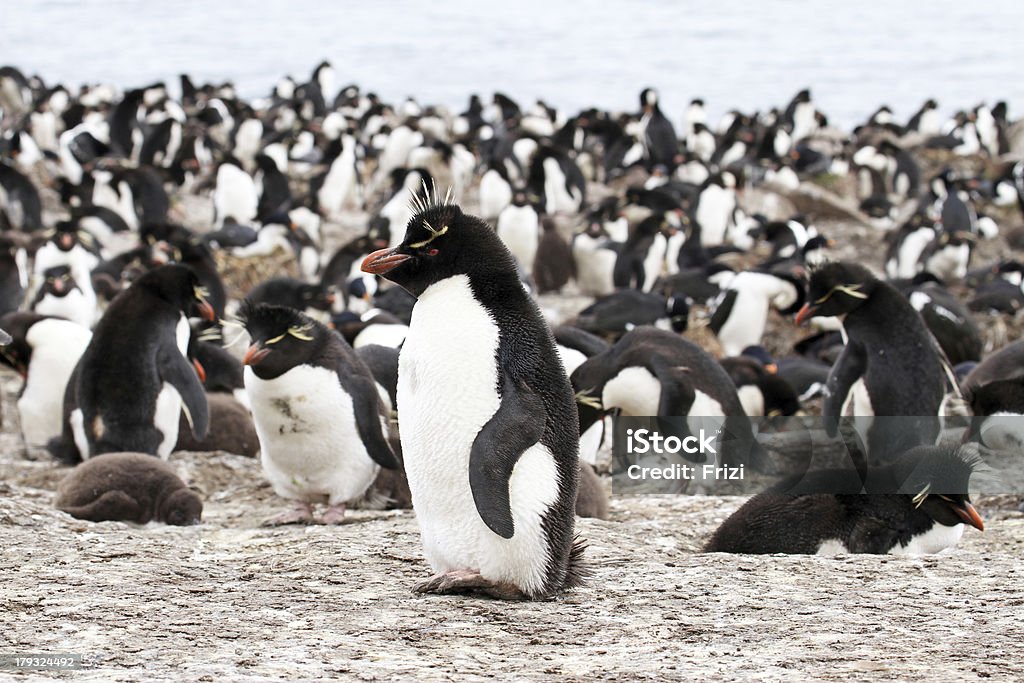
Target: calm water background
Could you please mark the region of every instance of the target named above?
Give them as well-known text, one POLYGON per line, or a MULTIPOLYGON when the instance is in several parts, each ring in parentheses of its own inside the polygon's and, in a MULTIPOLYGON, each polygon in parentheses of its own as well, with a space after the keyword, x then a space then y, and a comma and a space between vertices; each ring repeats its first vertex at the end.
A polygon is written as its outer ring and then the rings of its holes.
POLYGON ((189 72, 197 82, 232 80, 246 97, 265 95, 280 76, 290 74, 304 80, 323 57, 338 70, 338 86, 354 81, 392 101, 412 94, 420 100, 462 108, 470 93, 501 90, 526 103, 538 97, 571 110, 591 105, 612 109, 636 109, 639 90, 647 84, 660 88, 664 108, 677 122, 691 97, 704 97, 713 116, 733 107, 749 111, 784 104, 796 90, 809 85, 818 104, 836 123, 851 126, 886 102, 904 119, 927 97, 937 98, 944 112, 1005 98, 1014 117, 1024 115, 1024 0, 965 0, 812 2, 808 1, 714 2, 540 0, 423 2, 412 0, 348 2, 274 1, 243 3, 191 0, 164 2, 145 0, 0 0, 0 61, 69 84, 103 81, 131 87, 189 72))

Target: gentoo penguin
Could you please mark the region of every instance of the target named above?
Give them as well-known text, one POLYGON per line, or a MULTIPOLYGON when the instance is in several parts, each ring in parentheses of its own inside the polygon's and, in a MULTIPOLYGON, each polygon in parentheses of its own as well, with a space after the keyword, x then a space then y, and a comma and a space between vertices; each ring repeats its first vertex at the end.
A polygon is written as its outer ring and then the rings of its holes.
POLYGON ((535 259, 541 236, 540 217, 535 207, 529 202, 527 192, 518 189, 514 195, 512 201, 499 215, 496 224, 496 233, 526 273, 532 273, 535 259))
POLYGON ((646 326, 634 329, 623 336, 607 351, 589 358, 572 373, 571 381, 578 398, 578 409, 582 434, 599 420, 604 412, 619 409, 622 415, 642 417, 665 416, 688 417, 687 424, 692 433, 702 418, 725 418, 724 428, 728 436, 721 438, 720 462, 758 464, 760 450, 755 446, 750 424, 733 384, 725 370, 708 354, 695 344, 673 332, 646 326))
POLYGON ((363 262, 363 270, 383 276, 418 296, 408 336, 400 354, 398 399, 401 440, 409 483, 427 559, 436 575, 416 589, 429 593, 480 592, 503 599, 541 599, 581 583, 583 546, 574 540, 573 532, 578 473, 578 431, 573 394, 550 332, 537 307, 520 284, 512 256, 487 224, 436 195, 420 204, 399 247, 376 251, 363 262))
POLYGON ((749 271, 738 273, 729 279, 712 305, 713 309, 709 326, 718 338, 726 355, 731 356, 739 355, 746 347, 760 344, 767 324, 769 311, 774 308, 784 315, 791 315, 799 310, 804 301, 804 288, 798 271, 781 268, 768 272, 749 271))
POLYGON ((167 458, 177 440, 179 413, 185 409, 195 435, 202 438, 208 429, 208 416, 205 395, 195 369, 185 356, 191 332, 187 316, 195 312, 208 321, 214 320, 213 309, 205 299, 196 277, 187 267, 168 264, 144 274, 113 300, 95 328, 93 336, 69 380, 64 402, 63 432, 48 444, 49 450, 62 461, 73 463, 103 453, 127 450, 149 453, 167 458))
POLYGON ((868 454, 872 459, 885 458, 901 447, 904 451, 918 445, 934 443, 940 429, 939 410, 944 397, 947 373, 937 345, 918 313, 893 286, 878 279, 861 265, 847 262, 829 262, 811 272, 808 288, 808 301, 795 317, 798 326, 813 317, 838 316, 848 342, 830 372, 822 415, 829 435, 836 434, 838 416, 845 415, 844 405, 850 401, 853 416, 912 416, 914 420, 882 421, 868 433, 868 454))
POLYGON ((683 297, 672 297, 666 298, 654 293, 641 292, 633 289, 624 289, 599 299, 579 313, 576 324, 581 329, 597 335, 620 335, 642 325, 652 325, 661 329, 672 330, 680 334, 687 329, 689 306, 683 297))
POLYGON ((322 518, 324 524, 341 524, 347 504, 365 493, 381 467, 397 469, 400 465, 388 442, 388 414, 371 372, 339 335, 292 308, 245 302, 237 314, 253 341, 244 358, 246 387, 258 433, 264 472, 278 496, 294 501, 296 506, 265 521, 269 525, 313 521, 312 503, 325 501, 329 506, 322 518))
POLYGON ((17 404, 23 438, 29 446, 45 447, 49 440, 60 435, 63 412, 63 400, 66 386, 76 364, 88 345, 92 335, 88 328, 70 321, 29 312, 12 312, 0 318, 0 328, 7 331, 13 339, 0 355, 0 362, 9 365, 23 377, 24 383, 19 393, 17 404))
POLYGON ((555 223, 551 217, 544 217, 541 221, 542 234, 534 261, 532 276, 539 294, 558 292, 575 276, 574 262, 572 249, 559 232, 555 223))
POLYGON ((84 290, 79 286, 67 265, 51 267, 42 273, 42 283, 37 291, 31 307, 33 311, 39 314, 66 318, 89 330, 96 319, 97 307, 96 294, 89 283, 84 290))
POLYGON ((95 522, 108 521, 120 521, 143 524, 153 521, 180 526, 200 524, 203 506, 201 498, 181 480, 170 465, 147 454, 127 452, 102 454, 78 465, 59 484, 55 502, 56 507, 76 518, 95 522))
POLYGON ((819 477, 822 491, 796 495, 773 491, 757 494, 720 525, 706 545, 703 551, 754 554, 779 553, 833 555, 839 553, 859 553, 909 555, 937 553, 958 543, 966 524, 983 531, 984 523, 967 496, 968 479, 979 459, 960 450, 941 447, 917 447, 881 474, 888 482, 872 495, 836 493, 827 471, 810 473, 819 477))

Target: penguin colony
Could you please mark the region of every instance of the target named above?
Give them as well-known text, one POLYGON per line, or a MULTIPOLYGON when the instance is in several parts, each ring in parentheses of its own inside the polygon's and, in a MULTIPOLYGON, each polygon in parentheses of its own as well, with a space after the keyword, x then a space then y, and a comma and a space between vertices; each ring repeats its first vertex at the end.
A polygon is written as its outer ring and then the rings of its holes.
POLYGON ((932 488, 929 466, 968 478, 977 458, 933 442, 955 398, 978 417, 968 437, 987 446, 1019 447, 1024 437, 1011 417, 1024 413, 1024 347, 983 337, 979 322, 1004 325, 1024 304, 1024 266, 1010 249, 988 248, 1005 258, 981 262, 986 245, 1019 245, 1024 196, 1021 130, 1001 101, 943 117, 930 99, 904 125, 884 106, 850 133, 834 128, 805 89, 783 106, 710 120, 701 99, 668 109, 654 88, 642 89, 636 111, 560 111, 541 101, 523 106, 504 95, 472 96, 461 113, 409 99, 391 104, 353 84, 337 90, 335 70, 325 61, 304 82, 286 76, 263 98, 246 102, 229 83, 197 85, 183 75, 176 96, 163 82, 123 91, 103 84, 69 88, 6 66, 0 72, 0 323, 9 335, 0 360, 24 379, 16 406, 25 448, 45 448, 74 469, 57 505, 82 518, 197 523, 202 504, 163 462, 178 445, 231 444, 249 454, 255 433, 266 478, 293 508, 267 521, 274 524, 317 521, 335 523, 382 478, 391 492, 408 485, 432 576, 420 592, 477 592, 501 598, 544 598, 578 584, 586 574, 582 543, 574 534, 573 511, 606 518, 607 500, 593 470, 606 415, 749 417, 821 412, 832 422, 842 415, 934 417, 922 441, 894 446, 875 430, 867 451, 894 468, 925 462, 920 495, 758 495, 713 534, 708 552, 936 552, 955 544, 965 526, 984 527, 969 498, 932 488), (813 224, 835 216, 835 206, 869 229, 868 252, 840 262, 841 233, 827 236, 813 224), (791 347, 781 340, 809 322, 816 329, 791 347), (815 183, 833 202, 801 202, 815 183), (567 296, 586 302, 568 316, 556 305, 567 296), (228 265, 242 263, 259 277, 239 278, 228 265))

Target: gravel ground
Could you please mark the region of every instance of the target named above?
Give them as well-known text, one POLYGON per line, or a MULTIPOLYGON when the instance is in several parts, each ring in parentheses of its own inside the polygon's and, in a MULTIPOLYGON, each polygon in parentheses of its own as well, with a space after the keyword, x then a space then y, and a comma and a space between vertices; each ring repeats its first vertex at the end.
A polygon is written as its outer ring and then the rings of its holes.
MULTIPOLYGON (((223 453, 176 453, 170 460, 207 501, 202 526, 187 528, 80 522, 52 508, 53 492, 66 471, 39 452, 22 453, 13 401, 18 381, 7 373, 0 376, 5 420, 0 438, 0 526, 5 542, 0 561, 0 655, 81 653, 93 664, 81 671, 24 673, 0 669, 0 680, 148 681, 306 680, 330 677, 372 680, 656 680, 692 678, 712 680, 1024 680, 1024 584, 1020 581, 1024 518, 1014 497, 987 498, 977 505, 988 526, 984 534, 968 529, 957 549, 929 557, 834 557, 701 555, 699 549, 712 530, 743 502, 741 498, 669 496, 613 497, 609 521, 580 520, 593 573, 586 586, 544 603, 506 603, 474 598, 413 595, 411 587, 428 576, 412 512, 354 512, 350 525, 263 529, 259 522, 285 507, 265 482, 256 461, 223 453)), ((881 265, 880 232, 836 218, 817 225, 839 241, 838 255, 881 265)), ((785 352, 799 332, 773 313, 766 341, 772 351, 785 352)), ((556 319, 568 316, 589 302, 580 296, 546 297, 542 304, 556 319)), ((989 336, 1018 337, 1018 324, 978 316, 989 336)), ((204 200, 185 198, 181 213, 194 228, 203 225, 204 200)), ((979 248, 978 263, 1004 255, 1002 240, 979 248)), ((327 237, 340 242, 352 226, 328 226, 327 237)))

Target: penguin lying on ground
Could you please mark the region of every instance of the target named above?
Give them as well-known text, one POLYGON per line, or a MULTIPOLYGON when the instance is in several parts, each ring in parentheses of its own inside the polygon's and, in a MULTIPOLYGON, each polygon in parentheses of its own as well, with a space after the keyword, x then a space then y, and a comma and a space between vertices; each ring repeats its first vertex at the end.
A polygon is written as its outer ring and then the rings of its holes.
POLYGON ((200 523, 203 506, 201 499, 175 473, 170 465, 147 454, 125 452, 100 455, 78 465, 60 482, 55 502, 56 507, 76 518, 97 522, 106 521, 121 521, 145 524, 153 520, 172 525, 186 526, 200 523))
POLYGON ((372 253, 363 263, 362 270, 386 277, 418 297, 407 338, 400 354, 398 400, 401 437, 406 469, 426 556, 436 576, 416 588, 420 593, 480 592, 503 599, 540 599, 581 583, 583 546, 574 540, 574 509, 578 477, 578 431, 572 390, 560 363, 552 336, 538 309, 519 283, 513 258, 494 232, 483 222, 436 196, 419 204, 400 245, 372 253))
POLYGON ((576 324, 581 329, 594 334, 603 335, 620 335, 639 326, 648 325, 681 333, 687 329, 689 307, 685 299, 678 297, 665 298, 656 294, 644 292, 634 289, 624 289, 599 299, 579 313, 576 324))
POLYGON ((102 453, 129 450, 167 457, 176 443, 180 411, 185 410, 195 435, 202 439, 208 428, 208 414, 205 395, 195 369, 185 356, 191 331, 186 316, 196 312, 210 322, 214 317, 213 309, 205 299, 195 274, 185 266, 167 265, 146 273, 112 302, 96 327, 91 340, 69 380, 65 397, 62 435, 48 444, 49 450, 61 460, 71 463, 102 453))
POLYGON ((852 494, 824 493, 789 495, 775 491, 761 493, 753 497, 722 523, 705 546, 704 551, 755 554, 789 553, 830 555, 840 553, 905 554, 937 553, 957 543, 966 524, 983 531, 985 525, 966 494, 970 474, 978 463, 977 457, 954 449, 935 447, 920 447, 911 451, 882 474, 888 480, 882 487, 890 491, 904 490, 918 493, 852 494))
POLYGON ((326 524, 342 523, 347 503, 363 495, 382 467, 394 469, 400 465, 388 442, 389 416, 372 375, 348 344, 337 334, 292 308, 244 302, 238 315, 253 341, 245 356, 245 384, 255 420, 264 471, 278 496, 295 501, 295 507, 266 521, 271 525, 313 521, 312 503, 326 500, 329 506, 321 521, 326 524))

